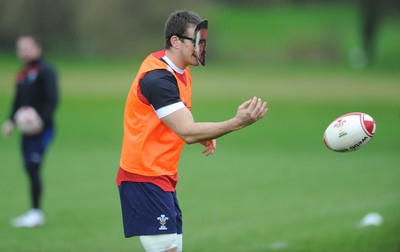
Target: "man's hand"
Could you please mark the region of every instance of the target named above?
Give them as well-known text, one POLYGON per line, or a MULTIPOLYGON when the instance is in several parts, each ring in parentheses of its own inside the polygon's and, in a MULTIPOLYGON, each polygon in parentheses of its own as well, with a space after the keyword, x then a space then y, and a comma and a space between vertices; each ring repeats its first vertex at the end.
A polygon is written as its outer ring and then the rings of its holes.
POLYGON ((206 155, 206 156, 211 155, 213 154, 216 149, 216 139, 211 140, 202 142, 200 143, 205 146, 205 148, 202 153, 206 155))
POLYGON ((14 128, 14 124, 11 120, 7 120, 3 123, 2 128, 2 134, 5 139, 7 139, 11 136, 10 135, 14 128))
POLYGON ((252 99, 245 102, 239 106, 235 119, 239 121, 239 125, 242 127, 245 127, 250 125, 262 118, 268 111, 267 104, 267 102, 262 102, 261 98, 253 97, 252 99))

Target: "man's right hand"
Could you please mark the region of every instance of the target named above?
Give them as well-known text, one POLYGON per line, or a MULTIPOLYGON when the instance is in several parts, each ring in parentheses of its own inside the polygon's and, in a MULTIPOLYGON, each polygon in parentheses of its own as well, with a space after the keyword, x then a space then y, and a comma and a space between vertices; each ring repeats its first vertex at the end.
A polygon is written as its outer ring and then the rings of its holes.
POLYGON ((245 102, 239 106, 235 119, 237 119, 242 128, 250 125, 262 118, 268 111, 267 102, 263 102, 260 98, 254 97, 253 98, 245 102))
POLYGON ((10 137, 12 130, 13 132, 14 127, 14 123, 10 120, 9 119, 5 121, 2 126, 2 134, 5 139, 8 139, 10 137))

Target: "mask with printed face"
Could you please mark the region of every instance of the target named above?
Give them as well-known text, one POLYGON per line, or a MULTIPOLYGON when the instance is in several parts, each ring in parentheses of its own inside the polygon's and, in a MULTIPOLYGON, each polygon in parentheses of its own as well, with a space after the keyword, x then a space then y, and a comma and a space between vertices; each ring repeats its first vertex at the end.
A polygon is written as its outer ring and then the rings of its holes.
POLYGON ((197 58, 199 62, 202 66, 205 66, 206 54, 206 50, 208 34, 208 20, 204 20, 196 26, 194 36, 193 42, 195 47, 195 53, 197 58))

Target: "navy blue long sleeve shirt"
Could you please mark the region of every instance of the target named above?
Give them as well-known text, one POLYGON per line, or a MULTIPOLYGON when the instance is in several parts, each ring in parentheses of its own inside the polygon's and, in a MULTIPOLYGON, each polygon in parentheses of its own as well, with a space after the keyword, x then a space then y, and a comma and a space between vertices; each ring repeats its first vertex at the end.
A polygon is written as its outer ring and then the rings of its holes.
POLYGON ((9 118, 13 120, 15 114, 18 109, 23 106, 31 106, 36 109, 43 121, 45 127, 53 125, 54 115, 58 102, 58 84, 56 71, 48 64, 44 60, 40 59, 27 64, 17 75, 16 78, 16 89, 13 104, 9 118))

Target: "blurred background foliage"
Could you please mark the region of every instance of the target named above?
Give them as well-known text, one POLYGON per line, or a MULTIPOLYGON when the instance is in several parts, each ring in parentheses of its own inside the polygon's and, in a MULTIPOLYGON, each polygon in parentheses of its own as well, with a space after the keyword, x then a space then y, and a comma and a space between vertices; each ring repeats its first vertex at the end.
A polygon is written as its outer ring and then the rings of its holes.
MULTIPOLYGON (((14 51, 15 39, 22 34, 32 34, 39 37, 46 51, 63 55, 122 57, 142 56, 163 47, 163 25, 170 12, 179 9, 189 9, 198 12, 202 17, 210 20, 209 55, 215 61, 236 59, 243 62, 264 62, 269 59, 273 62, 302 62, 307 61, 332 63, 345 61, 352 52, 360 68, 363 64, 364 52, 372 59, 375 55, 376 37, 383 32, 382 24, 389 22, 393 33, 400 34, 399 7, 400 0, 350 0, 346 1, 310 0, 222 0, 218 1, 204 0, 200 1, 186 0, 163 1, 121 0, 105 0, 101 1, 91 0, 0 0, 0 52, 14 51), (327 13, 321 21, 321 15, 315 15, 321 5, 327 13), (356 49, 361 48, 361 52, 356 49)), ((387 57, 400 58, 400 50, 394 50, 389 46, 387 57)), ((399 36, 389 39, 392 47, 399 48, 399 36)))

